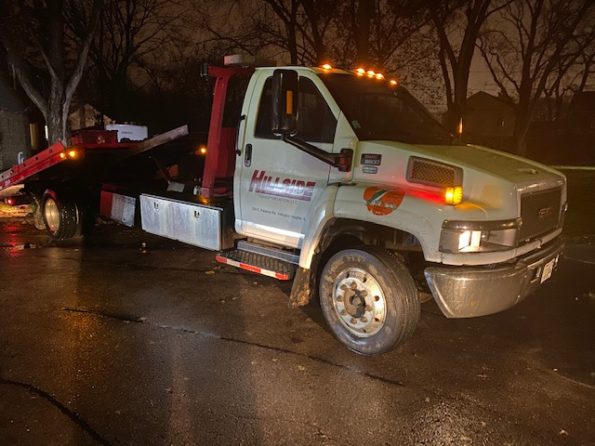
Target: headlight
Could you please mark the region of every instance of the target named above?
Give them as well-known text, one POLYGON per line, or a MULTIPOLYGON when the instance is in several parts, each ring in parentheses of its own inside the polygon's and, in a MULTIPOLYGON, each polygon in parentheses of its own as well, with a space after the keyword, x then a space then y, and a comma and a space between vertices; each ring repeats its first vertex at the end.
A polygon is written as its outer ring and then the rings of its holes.
POLYGON ((441 252, 450 253, 483 252, 499 251, 511 249, 517 246, 518 242, 518 230, 521 223, 520 219, 493 221, 485 222, 445 221, 443 222, 439 248, 441 252))

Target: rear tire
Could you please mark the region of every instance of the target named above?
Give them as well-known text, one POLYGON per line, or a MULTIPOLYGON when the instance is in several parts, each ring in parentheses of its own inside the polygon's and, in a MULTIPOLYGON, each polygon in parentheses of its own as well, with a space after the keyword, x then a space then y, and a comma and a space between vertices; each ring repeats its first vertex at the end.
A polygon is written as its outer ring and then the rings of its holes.
POLYGON ((46 230, 54 240, 63 240, 75 237, 81 233, 82 229, 82 222, 80 210, 74 199, 69 198, 66 194, 59 194, 52 190, 46 190, 43 196, 41 211, 46 230))
POLYGON ((402 262, 385 250, 372 247, 363 247, 359 249, 349 249, 338 252, 329 259, 321 273, 319 289, 319 296, 324 317, 336 338, 350 350, 363 355, 371 355, 383 353, 403 342, 413 334, 420 316, 420 305, 415 284, 408 270, 402 262))

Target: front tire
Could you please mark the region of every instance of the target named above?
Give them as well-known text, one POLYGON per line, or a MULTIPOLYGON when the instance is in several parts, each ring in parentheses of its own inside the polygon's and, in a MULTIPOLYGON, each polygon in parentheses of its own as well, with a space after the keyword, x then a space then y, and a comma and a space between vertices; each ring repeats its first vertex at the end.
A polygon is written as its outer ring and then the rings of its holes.
POLYGON ((319 294, 323 314, 335 337, 349 349, 359 354, 366 355, 380 354, 393 348, 410 337, 416 328, 420 314, 420 305, 415 284, 408 270, 402 262, 385 250, 371 247, 363 247, 359 249, 349 249, 338 252, 329 259, 322 271, 320 279, 319 294))

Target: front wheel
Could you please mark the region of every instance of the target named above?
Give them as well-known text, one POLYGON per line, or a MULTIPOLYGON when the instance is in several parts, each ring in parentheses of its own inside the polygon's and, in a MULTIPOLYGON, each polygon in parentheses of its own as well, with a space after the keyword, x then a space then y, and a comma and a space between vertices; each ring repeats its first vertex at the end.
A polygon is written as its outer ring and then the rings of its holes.
POLYGON ((319 295, 323 314, 334 335, 350 350, 363 355, 371 355, 386 352, 404 341, 412 335, 418 322, 420 314, 420 305, 415 284, 409 272, 402 262, 384 250, 371 247, 363 247, 359 249, 349 249, 338 252, 330 258, 322 270, 319 289, 319 295))

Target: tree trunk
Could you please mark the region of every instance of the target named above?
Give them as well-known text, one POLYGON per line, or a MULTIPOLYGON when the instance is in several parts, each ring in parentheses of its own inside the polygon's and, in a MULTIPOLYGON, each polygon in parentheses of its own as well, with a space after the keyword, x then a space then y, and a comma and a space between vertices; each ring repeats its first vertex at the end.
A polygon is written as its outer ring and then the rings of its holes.
POLYGON ((371 23, 374 10, 374 1, 370 0, 359 0, 357 12, 357 20, 355 33, 356 49, 357 53, 356 62, 359 66, 367 67, 371 63, 369 55, 369 43, 371 23))
POLYGON ((530 122, 530 112, 527 110, 519 109, 516 116, 515 125, 513 136, 516 152, 519 156, 527 156, 528 152, 527 141, 527 136, 529 128, 530 122))
POLYGON ((290 65, 298 65, 298 54, 296 38, 296 34, 295 23, 293 22, 292 24, 288 25, 287 29, 288 37, 288 48, 290 55, 290 65))
POLYGON ((62 141, 64 144, 68 143, 67 121, 62 112, 63 108, 63 104, 61 100, 57 99, 50 102, 48 108, 49 108, 46 123, 48 130, 48 144, 52 144, 58 141, 62 141))

